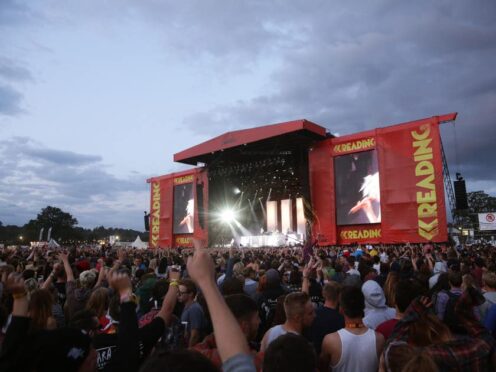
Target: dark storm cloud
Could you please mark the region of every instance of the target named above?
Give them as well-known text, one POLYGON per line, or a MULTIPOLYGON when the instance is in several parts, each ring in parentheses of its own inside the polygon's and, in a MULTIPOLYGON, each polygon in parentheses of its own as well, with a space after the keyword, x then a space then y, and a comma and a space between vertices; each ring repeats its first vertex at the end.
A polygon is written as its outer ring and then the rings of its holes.
POLYGON ((79 154, 67 151, 54 150, 45 148, 38 143, 26 137, 18 137, 8 140, 0 141, 0 221, 11 223, 22 224, 35 217, 39 210, 48 205, 55 205, 67 210, 78 218, 83 226, 93 227, 98 224, 116 225, 123 221, 122 226, 141 228, 142 205, 146 198, 148 187, 144 181, 145 175, 134 173, 132 177, 120 178, 112 175, 101 161, 101 156, 79 154))
MULTIPOLYGON (((274 21, 283 22, 288 29, 301 30, 299 34, 285 34, 293 48, 279 48, 282 66, 274 71, 270 83, 275 93, 216 107, 206 112, 192 113, 183 123, 193 131, 212 136, 231 130, 302 118, 306 118, 329 128, 331 132, 345 134, 387 125, 456 111, 460 113, 457 123, 457 150, 460 170, 465 173, 470 190, 470 181, 496 180, 493 163, 494 143, 496 139, 495 121, 496 111, 496 2, 486 1, 474 3, 446 1, 408 4, 385 1, 354 4, 319 3, 321 8, 300 7, 294 1, 284 13, 273 17, 274 21)), ((456 165, 452 127, 443 138, 451 166, 456 165)), ((270 20, 271 14, 262 14, 261 19, 267 24, 270 20)), ((276 39, 280 36, 275 32, 268 40, 276 39)), ((250 45, 264 46, 262 41, 250 45)), ((237 21, 244 25, 246 20, 242 18, 237 21)))

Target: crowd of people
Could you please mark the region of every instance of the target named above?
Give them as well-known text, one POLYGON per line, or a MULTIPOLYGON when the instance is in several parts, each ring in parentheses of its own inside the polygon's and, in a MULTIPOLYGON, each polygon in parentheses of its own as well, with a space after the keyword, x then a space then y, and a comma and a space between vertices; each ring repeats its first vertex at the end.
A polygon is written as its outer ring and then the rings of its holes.
POLYGON ((3 248, 0 253, 0 371, 263 371, 488 371, 496 369, 496 248, 489 245, 457 246, 426 244, 422 245, 322 247, 311 248, 221 249, 205 248, 195 239, 195 249, 138 250, 88 246, 57 248, 3 248))

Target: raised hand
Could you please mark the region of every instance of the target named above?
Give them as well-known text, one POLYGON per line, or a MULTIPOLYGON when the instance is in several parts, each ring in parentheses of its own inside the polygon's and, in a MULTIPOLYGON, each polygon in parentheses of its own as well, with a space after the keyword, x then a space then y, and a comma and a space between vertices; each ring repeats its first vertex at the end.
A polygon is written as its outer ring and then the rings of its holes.
POLYGON ((61 252, 58 254, 58 258, 63 262, 67 262, 65 261, 69 262, 68 261, 69 254, 66 252, 61 252))
POLYGON ((129 295, 132 294, 132 284, 130 279, 128 275, 124 273, 120 273, 114 272, 109 277, 109 284, 115 291, 119 293, 121 297, 125 295, 129 295))
POLYGON ((309 275, 311 271, 311 268, 312 264, 310 260, 304 267, 303 270, 303 278, 308 278, 309 275))
POLYGON ((196 239, 193 239, 195 250, 193 256, 188 257, 187 266, 187 270, 190 277, 200 286, 205 283, 209 281, 213 281, 214 277, 214 264, 209 254, 206 249, 202 248, 202 245, 200 241, 196 239))
POLYGON ((169 279, 172 281, 176 281, 180 280, 181 276, 181 274, 180 272, 175 270, 171 270, 169 273, 169 279))

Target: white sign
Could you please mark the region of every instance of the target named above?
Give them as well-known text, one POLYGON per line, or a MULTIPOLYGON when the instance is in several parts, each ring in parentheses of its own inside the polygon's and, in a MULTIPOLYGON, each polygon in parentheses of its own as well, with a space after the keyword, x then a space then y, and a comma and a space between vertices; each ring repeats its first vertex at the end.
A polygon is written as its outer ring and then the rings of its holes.
POLYGON ((492 230, 496 230, 496 212, 492 212, 490 213, 480 213, 478 214, 479 222, 479 230, 482 231, 492 230))

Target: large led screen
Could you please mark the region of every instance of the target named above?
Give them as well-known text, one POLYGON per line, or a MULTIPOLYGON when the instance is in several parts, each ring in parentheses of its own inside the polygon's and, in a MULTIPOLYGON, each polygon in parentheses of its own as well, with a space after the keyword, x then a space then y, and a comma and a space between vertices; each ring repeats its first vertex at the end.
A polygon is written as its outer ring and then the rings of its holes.
POLYGON ((173 234, 185 234, 194 232, 194 206, 193 183, 183 184, 174 186, 174 217, 173 234))
POLYGON ((369 224, 381 222, 380 193, 379 171, 376 150, 372 150, 340 156, 334 158, 334 167, 337 225, 369 224))

